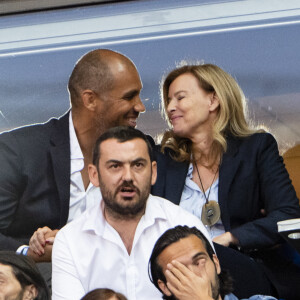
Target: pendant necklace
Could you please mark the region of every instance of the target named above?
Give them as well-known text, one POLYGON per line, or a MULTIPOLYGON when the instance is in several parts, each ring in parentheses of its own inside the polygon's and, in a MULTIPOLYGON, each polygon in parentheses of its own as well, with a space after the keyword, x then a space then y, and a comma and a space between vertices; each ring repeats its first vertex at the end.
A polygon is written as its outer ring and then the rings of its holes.
POLYGON ((218 202, 217 202, 213 200, 209 200, 208 201, 211 189, 219 169, 220 163, 219 165, 214 176, 211 184, 209 188, 208 196, 207 197, 201 180, 201 179, 199 171, 197 165, 196 161, 194 159, 194 162, 197 172, 202 189, 205 199, 205 203, 202 208, 201 219, 202 223, 205 225, 212 226, 216 224, 220 218, 221 214, 220 208, 218 202))

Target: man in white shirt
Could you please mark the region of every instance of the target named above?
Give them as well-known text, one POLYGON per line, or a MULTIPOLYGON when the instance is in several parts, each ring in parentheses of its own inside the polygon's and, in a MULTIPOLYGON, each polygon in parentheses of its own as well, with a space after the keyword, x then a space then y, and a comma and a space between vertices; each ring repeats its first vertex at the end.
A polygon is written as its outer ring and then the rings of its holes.
POLYGON ((160 235, 168 229, 180 224, 184 225, 195 226, 203 232, 209 240, 209 235, 199 219, 179 207, 164 199, 150 195, 151 186, 155 183, 157 173, 151 147, 145 135, 136 129, 125 127, 117 127, 109 130, 100 137, 96 143, 93 158, 93 164, 89 165, 89 173, 90 181, 96 186, 100 187, 102 194, 101 204, 90 209, 78 218, 60 230, 55 239, 52 260, 53 267, 52 278, 53 300, 64 299, 77 300, 94 288, 110 288, 127 296, 129 300, 147 299, 152 300, 161 298, 161 294, 151 283, 148 277, 148 270, 147 265, 153 246, 160 235))

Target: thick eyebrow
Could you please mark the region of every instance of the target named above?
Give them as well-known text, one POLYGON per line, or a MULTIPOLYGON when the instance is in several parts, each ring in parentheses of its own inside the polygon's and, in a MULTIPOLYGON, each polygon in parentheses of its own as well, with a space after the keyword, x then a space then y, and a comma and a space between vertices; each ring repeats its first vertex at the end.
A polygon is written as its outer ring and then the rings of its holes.
POLYGON ((145 158, 141 157, 139 158, 138 158, 132 161, 131 163, 133 163, 142 162, 147 163, 147 160, 145 158))
MULTIPOLYGON (((122 161, 121 161, 114 159, 112 159, 105 162, 106 166, 107 165, 112 163, 123 164, 125 163, 122 161)), ((147 163, 147 159, 146 159, 142 157, 139 157, 129 163, 133 164, 132 163, 142 162, 147 163)))
POLYGON ((192 261, 195 261, 199 259, 199 257, 206 256, 207 258, 208 254, 205 252, 199 252, 197 253, 192 257, 192 261))
POLYGON ((107 161, 106 160, 105 165, 107 165, 113 163, 121 164, 124 163, 118 160, 112 159, 107 161))

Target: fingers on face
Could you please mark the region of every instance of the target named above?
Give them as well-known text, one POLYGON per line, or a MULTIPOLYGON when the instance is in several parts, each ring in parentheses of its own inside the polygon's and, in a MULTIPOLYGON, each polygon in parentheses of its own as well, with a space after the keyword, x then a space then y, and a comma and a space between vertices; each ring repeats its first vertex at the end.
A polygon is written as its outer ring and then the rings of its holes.
POLYGON ((189 280, 189 278, 191 271, 187 269, 187 267, 180 263, 176 261, 171 261, 173 262, 167 265, 167 269, 165 273, 166 278, 168 283, 172 284, 175 288, 181 288, 181 286, 186 284, 189 280))

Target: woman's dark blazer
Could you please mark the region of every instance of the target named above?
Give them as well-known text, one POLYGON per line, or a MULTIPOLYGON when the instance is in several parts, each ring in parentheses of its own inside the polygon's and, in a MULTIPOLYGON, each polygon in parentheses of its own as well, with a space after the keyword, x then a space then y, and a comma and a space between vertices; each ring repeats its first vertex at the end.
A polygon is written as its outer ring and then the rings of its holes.
MULTIPOLYGON (((221 264, 222 269, 228 269, 234 279, 234 293, 241 298, 247 298, 255 294, 267 294, 286 299, 299 299, 300 289, 300 269, 290 261, 282 250, 286 245, 280 247, 274 246, 283 241, 277 231, 277 221, 300 217, 300 208, 296 194, 283 163, 282 158, 279 154, 277 144, 273 136, 267 133, 257 133, 245 138, 238 138, 228 137, 227 142, 227 150, 222 159, 219 174, 219 182, 218 199, 221 210, 221 219, 226 231, 232 232, 238 239, 241 246, 240 250, 246 254, 215 244, 215 248, 221 264), (249 259, 248 255, 256 259, 249 259), (260 211, 264 209, 265 215, 260 211)), ((167 155, 157 154, 158 174, 157 182, 152 189, 153 194, 166 198, 174 203, 179 204, 187 175, 189 164, 176 162, 167 155)))
MULTIPOLYGON (((251 250, 271 247, 282 240, 277 232, 277 221, 300 217, 300 211, 299 202, 284 165, 282 157, 279 155, 277 143, 272 135, 267 133, 257 133, 245 138, 238 138, 228 137, 227 142, 227 150, 222 159, 219 174, 219 187, 218 194, 221 211, 221 219, 226 231, 232 232, 238 239, 242 248, 251 250), (260 213, 263 208, 266 215, 260 213)), ((157 155, 158 169, 158 179, 152 190, 153 194, 166 198, 174 203, 179 204, 188 169, 188 163, 179 163, 163 155, 157 155)))

